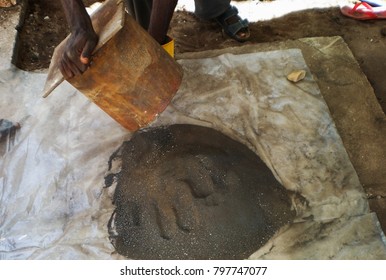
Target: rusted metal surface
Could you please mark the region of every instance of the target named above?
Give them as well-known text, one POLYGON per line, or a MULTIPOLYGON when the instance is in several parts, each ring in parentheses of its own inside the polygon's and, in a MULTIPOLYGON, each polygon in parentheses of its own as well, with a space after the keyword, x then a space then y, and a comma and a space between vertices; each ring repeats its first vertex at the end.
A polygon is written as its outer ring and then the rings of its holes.
POLYGON ((155 119, 156 115, 163 111, 169 103, 178 89, 182 78, 182 69, 162 48, 158 43, 128 15, 123 29, 100 49, 94 54, 92 66, 82 75, 71 78, 69 82, 123 126, 129 130, 134 131, 146 125, 155 119))
MULTIPOLYGON (((178 89, 182 78, 182 69, 145 30, 140 27, 128 14, 124 19, 124 25, 118 32, 106 41, 100 47, 93 55, 91 67, 81 75, 68 80, 71 84, 86 96, 119 123, 128 130, 133 131, 145 126, 155 119, 157 115, 165 109, 178 89)), ((64 80, 58 68, 58 61, 63 51, 64 41, 57 48, 53 57, 48 78, 46 84, 45 96, 64 80)), ((117 7, 105 5, 93 17, 94 28, 98 34, 105 33, 104 23, 109 22, 108 17, 117 15, 117 7)), ((122 1, 110 0, 107 4, 117 4, 122 5, 122 1)), ((110 35, 117 25, 114 21, 108 32, 110 35)))

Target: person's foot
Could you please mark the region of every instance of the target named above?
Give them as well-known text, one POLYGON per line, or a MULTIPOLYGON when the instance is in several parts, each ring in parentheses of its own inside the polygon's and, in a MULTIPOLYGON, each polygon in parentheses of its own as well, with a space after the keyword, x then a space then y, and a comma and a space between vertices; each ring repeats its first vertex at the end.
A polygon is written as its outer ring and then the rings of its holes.
POLYGON ((229 8, 222 14, 216 18, 217 22, 222 26, 224 32, 230 37, 240 42, 244 42, 249 39, 250 35, 249 27, 249 23, 247 19, 242 19, 238 14, 237 8, 233 6, 229 6, 229 8))

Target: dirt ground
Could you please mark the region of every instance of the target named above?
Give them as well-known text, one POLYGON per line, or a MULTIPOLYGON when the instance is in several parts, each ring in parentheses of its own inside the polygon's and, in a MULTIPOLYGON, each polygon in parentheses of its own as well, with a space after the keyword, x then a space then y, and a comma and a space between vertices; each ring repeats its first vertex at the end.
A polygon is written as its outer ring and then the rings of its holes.
MULTIPOLYGON (((386 20, 359 21, 343 16, 338 8, 308 10, 294 13, 268 21, 250 23, 251 35, 250 41, 243 44, 250 44, 288 40, 307 37, 332 36, 342 36, 354 55, 375 91, 376 96, 384 112, 386 112, 386 80, 383 74, 386 68, 386 20)), ((24 25, 19 27, 21 45, 17 66, 22 69, 31 71, 48 68, 53 50, 64 38, 68 32, 67 24, 60 5, 60 1, 40 0, 28 0, 29 7, 24 25)), ((195 17, 192 13, 183 11, 175 13, 171 26, 170 34, 176 41, 176 54, 187 52, 193 52, 242 45, 223 35, 219 26, 214 22, 203 21, 195 17)), ((377 213, 383 228, 386 232, 386 198, 382 197, 382 203, 377 205, 370 203, 373 211, 377 213)), ((89 5, 97 0, 85 0, 84 4, 89 5)), ((0 15, 6 9, 0 9, 0 15)))

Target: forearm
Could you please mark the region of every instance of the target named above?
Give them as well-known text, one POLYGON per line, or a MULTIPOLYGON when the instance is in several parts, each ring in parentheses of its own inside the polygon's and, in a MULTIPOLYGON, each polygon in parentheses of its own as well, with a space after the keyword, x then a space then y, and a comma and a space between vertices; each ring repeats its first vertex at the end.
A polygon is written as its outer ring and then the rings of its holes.
POLYGON ((176 6, 178 1, 176 0, 154 0, 153 2, 151 15, 148 29, 148 33, 156 40, 161 44, 165 43, 166 36, 169 26, 172 17, 176 6))
POLYGON ((65 14, 66 19, 70 28, 72 32, 79 29, 88 30, 93 30, 91 20, 88 14, 82 1, 83 0, 60 0, 65 14))

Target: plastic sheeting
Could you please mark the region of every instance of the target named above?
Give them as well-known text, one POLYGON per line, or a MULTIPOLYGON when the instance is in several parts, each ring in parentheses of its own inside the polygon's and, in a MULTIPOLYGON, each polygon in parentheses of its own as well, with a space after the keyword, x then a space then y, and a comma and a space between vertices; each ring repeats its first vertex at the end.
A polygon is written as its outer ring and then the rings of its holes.
POLYGON ((15 144, 0 161, 0 189, 1 193, 0 224, 0 258, 6 259, 108 259, 114 250, 108 239, 106 222, 111 214, 111 201, 107 198, 103 199, 104 173, 107 169, 107 163, 110 156, 129 134, 97 107, 67 84, 63 84, 53 95, 46 99, 41 98, 41 92, 46 78, 45 74, 28 73, 16 70, 1 74, 1 113, 6 119, 21 123, 21 127, 16 135, 15 144))
MULTIPOLYGON (((305 200, 292 202, 298 214, 295 224, 283 229, 251 258, 386 258, 385 245, 382 241, 382 233, 376 226, 376 219, 369 211, 366 198, 317 86, 310 73, 299 50, 292 50, 236 55, 227 54, 212 58, 180 60, 185 70, 183 85, 167 109, 151 126, 179 123, 197 124, 212 127, 247 145, 263 159, 284 187, 298 192, 305 200), (288 81, 285 76, 292 71, 301 69, 308 71, 305 80, 295 84, 288 81)), ((64 84, 47 99, 40 98, 40 92, 44 85, 45 74, 27 73, 16 70, 0 74, 1 118, 22 124, 14 145, 1 160, 0 165, 0 259, 112 259, 119 258, 108 239, 107 222, 114 208, 111 202, 112 189, 103 189, 109 156, 131 135, 68 84, 64 84)), ((119 169, 120 165, 117 161, 114 168, 119 169)))

